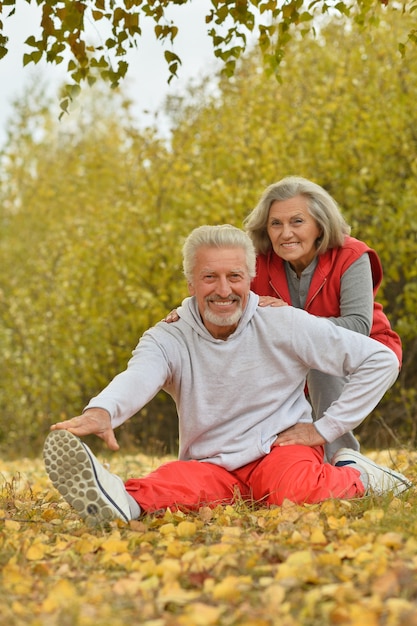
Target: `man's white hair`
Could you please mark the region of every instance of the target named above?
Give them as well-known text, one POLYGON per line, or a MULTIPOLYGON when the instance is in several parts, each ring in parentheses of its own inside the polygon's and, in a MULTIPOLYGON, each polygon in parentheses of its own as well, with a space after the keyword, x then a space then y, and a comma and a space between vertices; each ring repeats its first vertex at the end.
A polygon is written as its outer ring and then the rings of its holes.
POLYGON ((249 236, 243 230, 228 224, 223 225, 205 225, 195 228, 186 239, 182 249, 183 255, 183 268, 184 274, 188 282, 192 284, 197 251, 202 247, 223 248, 240 248, 245 251, 246 261, 248 272, 250 279, 254 278, 256 274, 256 255, 254 246, 249 236))

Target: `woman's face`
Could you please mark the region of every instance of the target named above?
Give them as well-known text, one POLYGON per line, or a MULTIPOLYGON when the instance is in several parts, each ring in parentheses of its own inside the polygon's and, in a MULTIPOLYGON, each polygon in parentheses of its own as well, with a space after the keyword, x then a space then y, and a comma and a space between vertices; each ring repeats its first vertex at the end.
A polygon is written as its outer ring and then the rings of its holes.
POLYGON ((290 199, 273 202, 270 208, 267 226, 267 230, 274 252, 283 259, 289 262, 298 275, 310 264, 316 254, 316 240, 321 236, 321 229, 308 211, 307 198, 302 195, 298 195, 290 199))

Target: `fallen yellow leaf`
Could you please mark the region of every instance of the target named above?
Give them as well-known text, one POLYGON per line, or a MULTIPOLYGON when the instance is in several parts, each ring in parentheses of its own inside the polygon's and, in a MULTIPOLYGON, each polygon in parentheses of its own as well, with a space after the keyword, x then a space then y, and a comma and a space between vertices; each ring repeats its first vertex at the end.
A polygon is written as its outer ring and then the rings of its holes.
POLYGON ((214 586, 212 590, 212 596, 214 600, 222 600, 227 601, 240 599, 240 593, 237 587, 237 582, 238 578, 235 576, 227 576, 223 580, 216 584, 214 586))
POLYGON ((401 548, 403 544, 403 535, 399 533, 393 532, 388 532, 377 537, 377 542, 388 547, 392 549, 397 550, 401 548))
POLYGON ((17 564, 15 555, 6 563, 2 569, 3 588, 10 591, 11 590, 15 593, 24 595, 30 592, 32 582, 28 577, 23 569, 17 564))
MULTIPOLYGON (((84 535, 73 545, 73 549, 78 553, 82 555, 95 552, 97 549, 99 544, 98 539, 90 535, 84 535)), ((108 549, 108 545, 107 548, 103 547, 104 550, 108 549)))
POLYGON ((128 552, 128 541, 115 538, 110 538, 101 544, 101 548, 106 552, 116 554, 124 553, 128 552))
POLYGON ((118 595, 136 595, 140 589, 142 581, 142 574, 136 572, 127 577, 120 579, 114 584, 113 589, 114 593, 118 595))
POLYGON ((311 533, 310 539, 313 544, 326 544, 327 542, 326 536, 324 534, 323 530, 320 528, 314 528, 312 532, 311 533))
POLYGON ((40 542, 36 542, 31 545, 26 552, 26 558, 31 561, 34 561, 43 559, 49 550, 49 547, 45 544, 40 542))
POLYGON ((76 587, 69 581, 64 578, 53 585, 43 603, 42 608, 46 613, 51 613, 60 608, 71 605, 78 597, 78 593, 76 587))
POLYGON ((188 521, 181 521, 178 525, 177 530, 177 532, 176 530, 178 536, 183 538, 190 537, 196 534, 197 530, 197 526, 194 522, 188 521))
POLYGON ((9 531, 19 531, 21 527, 20 523, 16 521, 8 519, 6 519, 4 523, 5 523, 5 529, 9 531))
POLYGON ((197 602, 188 605, 185 610, 185 614, 178 618, 178 624, 181 626, 210 626, 219 624, 219 620, 225 609, 221 607, 209 605, 201 602, 197 602))
POLYGON ((268 587, 266 588, 262 595, 262 601, 267 609, 273 614, 280 608, 285 599, 285 594, 286 592, 284 587, 278 583, 273 583, 268 587))
POLYGON ((160 527, 159 530, 160 534, 166 536, 164 535, 175 534, 176 532, 176 528, 174 524, 172 522, 168 522, 160 527))

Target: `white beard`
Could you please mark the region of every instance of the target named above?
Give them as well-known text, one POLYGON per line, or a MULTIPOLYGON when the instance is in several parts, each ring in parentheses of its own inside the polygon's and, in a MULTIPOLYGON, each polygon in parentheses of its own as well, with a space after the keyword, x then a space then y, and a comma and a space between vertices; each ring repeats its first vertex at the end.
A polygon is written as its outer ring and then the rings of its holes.
POLYGON ((236 325, 239 321, 243 313, 241 303, 239 303, 239 307, 234 313, 230 315, 225 317, 217 314, 213 312, 206 306, 203 315, 204 319, 208 322, 217 326, 231 326, 236 325))

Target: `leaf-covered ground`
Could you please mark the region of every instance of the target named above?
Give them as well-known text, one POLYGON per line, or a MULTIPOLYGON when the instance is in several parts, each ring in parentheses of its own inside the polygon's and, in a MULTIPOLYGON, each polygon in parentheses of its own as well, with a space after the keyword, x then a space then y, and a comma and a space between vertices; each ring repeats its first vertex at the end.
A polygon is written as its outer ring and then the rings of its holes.
MULTIPOLYGON (((370 497, 353 501, 328 501, 319 505, 297 506, 290 503, 271 509, 250 507, 243 503, 214 509, 203 508, 196 514, 166 513, 126 524, 115 522, 100 528, 87 527, 68 506, 49 482, 41 460, 22 459, 18 462, 0 461, 0 613, 3 623, 9 626, 125 626, 130 623, 151 626, 318 626, 333 625, 366 626, 417 626, 417 491, 413 488, 400 497, 370 497)), ((145 473, 161 462, 143 455, 112 457, 112 470, 125 478, 145 473)), ((417 483, 416 453, 403 452, 370 454, 379 461, 396 467, 417 483)))

